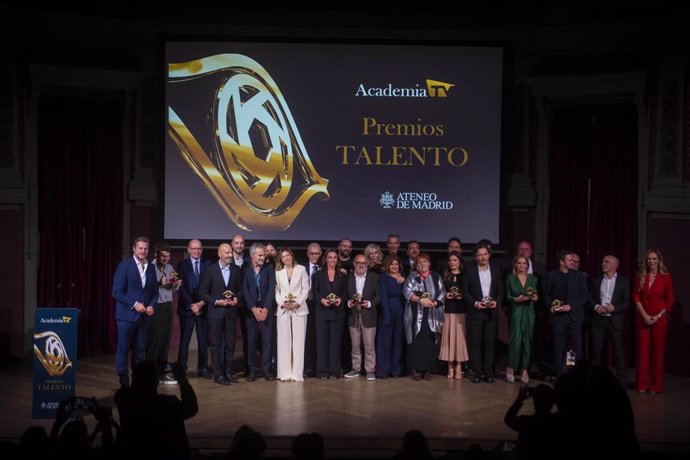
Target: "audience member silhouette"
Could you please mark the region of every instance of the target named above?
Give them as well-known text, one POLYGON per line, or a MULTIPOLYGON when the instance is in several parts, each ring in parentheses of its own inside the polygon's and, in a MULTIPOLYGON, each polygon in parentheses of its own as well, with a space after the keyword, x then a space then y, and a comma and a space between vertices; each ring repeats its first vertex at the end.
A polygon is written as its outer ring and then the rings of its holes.
POLYGON ((637 458, 640 454, 640 447, 636 436, 633 411, 628 395, 610 370, 602 366, 591 367, 582 359, 570 372, 563 374, 556 383, 556 402, 558 409, 554 426, 556 430, 554 439, 559 447, 559 455, 566 459, 581 459, 587 456, 622 458, 637 458))
POLYGON ((185 371, 179 363, 174 363, 172 367, 173 374, 179 385, 181 399, 172 395, 157 394, 159 378, 155 362, 150 360, 139 362, 134 368, 132 386, 128 388, 120 388, 115 394, 114 399, 119 411, 122 428, 117 444, 120 457, 143 458, 186 459, 190 458, 189 446, 184 421, 197 414, 198 406, 196 394, 186 378, 185 371))
POLYGON ((48 434, 45 428, 41 426, 32 426, 24 431, 21 436, 19 445, 21 452, 21 458, 28 460, 44 460, 50 456, 51 451, 48 434))
POLYGON ((406 432, 403 438, 403 444, 400 450, 395 454, 394 459, 403 460, 417 460, 432 459, 433 457, 430 450, 428 442, 424 434, 418 430, 411 430, 406 432))
POLYGON ((294 439, 292 446, 292 458, 295 460, 323 460, 325 453, 323 437, 317 433, 302 433, 294 439))
POLYGON ((110 458, 114 453, 114 447, 112 430, 113 426, 117 427, 112 418, 112 409, 99 405, 94 397, 88 401, 85 408, 77 404, 78 397, 66 397, 60 403, 56 412, 56 417, 44 450, 48 452, 50 457, 58 459, 89 458, 110 458), (89 415, 94 415, 98 422, 92 434, 88 434, 88 427, 81 417, 89 415), (101 446, 97 448, 92 447, 93 442, 99 433, 102 433, 101 446), (71 417, 75 419, 68 422, 71 417))
POLYGON ((482 448, 479 444, 473 443, 469 447, 463 456, 461 460, 485 460, 486 456, 482 448))
POLYGON ((264 457, 264 453, 267 447, 267 443, 262 435, 247 425, 242 425, 235 434, 229 453, 231 460, 259 460, 264 457))
POLYGON ((518 433, 518 451, 519 459, 543 459, 552 458, 558 447, 551 442, 554 437, 552 430, 554 422, 554 417, 551 411, 555 401, 555 393, 552 387, 548 385, 542 384, 534 388, 525 386, 521 388, 515 401, 508 410, 504 419, 506 425, 518 433), (517 415, 525 400, 533 397, 534 409, 533 415, 517 415))

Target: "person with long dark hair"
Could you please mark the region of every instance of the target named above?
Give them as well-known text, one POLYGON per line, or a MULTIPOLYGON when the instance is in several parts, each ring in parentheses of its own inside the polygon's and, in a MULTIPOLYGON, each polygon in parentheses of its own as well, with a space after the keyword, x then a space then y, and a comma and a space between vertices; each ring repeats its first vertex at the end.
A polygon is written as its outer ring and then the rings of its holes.
POLYGON ((462 299, 461 289, 463 268, 460 252, 452 251, 448 255, 442 277, 446 293, 444 312, 444 318, 441 339, 439 359, 448 363, 447 378, 460 380, 462 376, 461 362, 469 360, 466 339, 466 316, 467 308, 462 299))
POLYGON ((377 334, 377 356, 376 377, 384 379, 390 376, 399 377, 402 372, 402 356, 404 337, 403 317, 404 307, 403 286, 406 278, 401 274, 402 264, 398 256, 387 256, 383 263, 383 271, 379 279, 379 287, 381 299, 381 311, 379 316, 377 334))
POLYGON ((312 281, 312 288, 315 305, 316 349, 316 376, 322 380, 329 379, 334 380, 340 378, 341 360, 341 348, 345 319, 345 313, 343 301, 347 294, 347 279, 340 269, 340 264, 337 250, 331 249, 326 251, 322 258, 322 268, 314 274, 312 281))

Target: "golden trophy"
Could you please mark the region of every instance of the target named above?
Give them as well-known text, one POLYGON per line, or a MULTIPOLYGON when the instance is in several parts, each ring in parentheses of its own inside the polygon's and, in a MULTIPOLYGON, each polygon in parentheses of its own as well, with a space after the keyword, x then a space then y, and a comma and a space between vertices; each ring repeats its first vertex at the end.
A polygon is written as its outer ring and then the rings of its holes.
POLYGON ((223 294, 222 294, 224 298, 229 300, 236 296, 235 295, 231 290, 228 290, 224 291, 223 294))
POLYGON ((524 294, 529 297, 531 297, 535 295, 536 294, 536 290, 532 287, 530 286, 525 289, 524 294))
POLYGON ((352 298, 352 301, 356 304, 356 308, 359 309, 361 308, 362 297, 361 294, 357 293, 355 293, 352 298))
POLYGON ((461 294, 459 289, 456 286, 452 286, 448 291, 452 298, 456 298, 457 299, 461 298, 461 294))
POLYGON ((491 303, 494 299, 490 296, 487 295, 482 298, 482 302, 485 304, 487 304, 491 303))
POLYGON ((561 301, 557 299, 553 301, 551 305, 552 306, 554 311, 560 311, 562 308, 562 301, 561 301))
POLYGON ((326 297, 326 298, 330 305, 331 305, 335 304, 338 298, 334 293, 329 293, 326 297))

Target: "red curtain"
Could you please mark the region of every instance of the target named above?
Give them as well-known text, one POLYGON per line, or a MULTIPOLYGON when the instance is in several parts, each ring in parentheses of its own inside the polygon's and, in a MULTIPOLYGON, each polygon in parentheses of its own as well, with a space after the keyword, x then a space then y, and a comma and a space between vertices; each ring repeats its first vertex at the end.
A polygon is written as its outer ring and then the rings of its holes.
POLYGON ((78 334, 79 354, 86 356, 113 353, 116 339, 114 316, 114 302, 111 295, 113 270, 121 259, 123 204, 123 107, 120 99, 55 94, 41 96, 38 107, 38 181, 39 227, 38 301, 40 306, 63 307, 69 305, 80 309, 78 334))
POLYGON ((635 105, 630 104, 605 104, 555 107, 552 119, 550 197, 548 240, 549 265, 553 267, 555 251, 562 248, 572 249, 580 255, 582 263, 581 270, 594 275, 601 273, 601 259, 608 254, 616 255, 621 261, 620 273, 629 278, 633 275, 636 267, 637 229, 637 117, 635 105))
MULTIPOLYGON (((551 128, 550 198, 548 236, 549 267, 555 268, 555 252, 560 249, 571 249, 581 256, 581 270, 595 276, 601 273, 601 262, 604 256, 611 254, 619 258, 621 265, 618 272, 633 282, 636 265, 637 241, 637 173, 638 169, 637 122, 636 107, 632 104, 603 104, 599 105, 575 105, 554 107, 551 128)), ((628 361, 632 363, 634 330, 633 314, 629 312, 626 336, 628 361)))

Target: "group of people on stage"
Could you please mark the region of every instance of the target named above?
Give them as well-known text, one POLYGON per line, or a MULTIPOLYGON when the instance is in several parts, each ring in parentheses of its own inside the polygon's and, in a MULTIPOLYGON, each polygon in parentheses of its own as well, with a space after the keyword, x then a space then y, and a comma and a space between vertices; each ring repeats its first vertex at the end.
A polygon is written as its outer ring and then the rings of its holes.
POLYGON ((180 338, 178 361, 186 370, 191 338, 195 329, 198 342, 198 375, 227 386, 238 382, 232 371, 238 322, 242 330, 246 373, 249 383, 262 375, 268 380, 301 381, 306 373, 324 380, 365 376, 368 381, 401 376, 408 366, 414 380, 429 380, 439 360, 447 363, 447 379, 461 379, 469 360, 467 372, 473 383, 493 383, 500 306, 507 307, 510 335, 506 380, 528 382, 534 347, 536 309, 543 308, 550 317, 554 375, 560 375, 571 361, 583 358, 583 336, 592 332, 591 362, 601 364, 606 335, 611 335, 616 373, 620 382, 626 384, 626 366, 623 342, 624 318, 632 296, 636 309, 637 341, 637 390, 658 393, 663 390, 663 356, 668 315, 674 303, 672 280, 659 250, 648 250, 632 287, 618 271, 619 260, 610 254, 602 260, 602 274, 591 280, 579 268, 579 256, 571 251, 558 251, 558 268, 547 273, 542 265, 532 259, 532 245, 522 241, 507 273, 492 260, 491 241, 483 240, 473 248, 473 261, 463 264, 461 240, 457 237, 449 238, 446 255, 433 270, 429 254, 421 252, 418 241, 410 241, 403 256, 398 234, 389 234, 385 254, 377 244, 369 244, 362 253, 352 255, 352 241, 345 237, 336 248, 323 251, 319 243, 311 243, 306 250, 307 262, 299 265, 293 250, 256 242, 251 245, 246 256, 242 234, 218 246, 217 262, 202 258, 203 244, 195 238, 188 243, 188 256, 173 270, 170 264, 170 248, 163 242, 156 245, 154 262, 148 262, 149 241, 143 237, 135 238, 131 257, 116 268, 113 284, 118 332, 116 364, 120 385, 129 386, 128 353, 133 347, 135 363, 146 358, 158 361, 161 383, 175 383, 165 371, 172 327, 172 294, 177 291, 180 338), (589 317, 592 331, 582 331, 585 319, 589 317), (260 348, 261 363, 256 360, 260 348))

